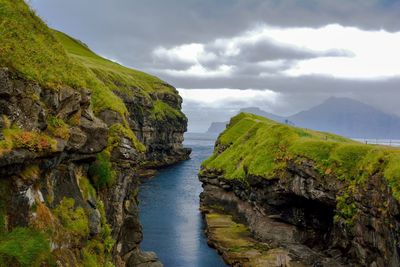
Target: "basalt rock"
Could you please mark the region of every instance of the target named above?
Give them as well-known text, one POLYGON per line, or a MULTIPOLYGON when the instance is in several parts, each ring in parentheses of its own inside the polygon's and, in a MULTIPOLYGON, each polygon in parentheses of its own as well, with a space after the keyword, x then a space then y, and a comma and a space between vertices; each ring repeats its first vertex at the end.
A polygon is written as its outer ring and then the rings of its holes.
MULTIPOLYGON (((147 109, 153 104, 151 100, 147 102, 135 98, 125 102, 131 114, 124 118, 118 113, 106 110, 94 116, 90 103, 90 91, 86 89, 74 89, 67 87, 55 89, 44 88, 36 83, 25 79, 3 67, 0 71, 0 140, 9 140, 0 149, 0 225, 8 232, 18 227, 27 227, 48 232, 51 243, 51 254, 56 266, 77 266, 90 257, 95 257, 100 265, 111 261, 116 267, 129 266, 162 266, 154 253, 141 252, 139 246, 143 238, 139 215, 137 193, 139 189, 139 176, 143 173, 153 173, 149 168, 172 164, 189 157, 190 150, 182 148, 183 134, 186 129, 186 118, 175 121, 166 121, 154 120, 147 109), (118 144, 109 149, 110 126, 127 121, 146 148, 146 152, 139 151, 133 142, 125 136, 120 135, 118 144), (100 155, 108 155, 115 181, 107 186, 99 186, 91 170, 100 155)), ((161 94, 157 96, 175 107, 180 109, 181 97, 161 94)))
MULTIPOLYGON (((356 183, 351 179, 340 177, 329 168, 323 172, 317 162, 308 158, 299 156, 292 158, 286 156, 278 171, 268 176, 258 176, 246 171, 242 179, 227 178, 223 168, 219 169, 207 167, 207 162, 199 174, 204 190, 200 196, 203 213, 215 212, 232 215, 236 221, 249 227, 254 238, 259 242, 267 244, 269 248, 284 250, 291 260, 287 262, 287 266, 296 266, 300 263, 304 266, 400 266, 400 214, 399 203, 393 192, 393 185, 388 184, 387 173, 382 171, 386 166, 383 160, 376 160, 376 170, 356 183)), ((212 160, 231 149, 232 144, 222 145, 220 136, 212 160)), ((211 233, 212 243, 228 258, 230 253, 224 254, 224 249, 235 249, 233 248, 222 248, 211 229, 207 231, 211 233)), ((246 266, 243 261, 234 266, 246 266)), ((352 146, 363 146, 351 143, 352 146)), ((269 146, 263 149, 274 149, 269 146)), ((227 258, 228 262, 233 259, 227 258)))

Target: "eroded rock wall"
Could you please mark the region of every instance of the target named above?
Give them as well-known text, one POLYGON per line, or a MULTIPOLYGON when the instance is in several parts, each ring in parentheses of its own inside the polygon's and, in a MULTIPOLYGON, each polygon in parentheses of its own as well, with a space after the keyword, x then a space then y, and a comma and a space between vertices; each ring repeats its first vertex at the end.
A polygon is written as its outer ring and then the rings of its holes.
POLYGON ((334 176, 327 174, 322 175, 315 169, 313 161, 305 160, 289 161, 283 175, 276 177, 264 178, 249 176, 243 181, 225 179, 222 172, 214 170, 203 170, 200 175, 204 190, 201 194, 201 204, 204 212, 215 210, 234 215, 237 221, 241 222, 248 226, 256 239, 267 243, 273 247, 286 249, 293 261, 298 261, 307 266, 399 266, 399 239, 400 221, 399 204, 394 198, 382 174, 377 173, 352 190, 353 194, 346 197, 343 209, 351 209, 354 216, 346 220, 342 217, 336 216, 338 201, 350 185, 334 176))
MULTIPOLYGON (((47 233, 51 246, 51 261, 59 266, 79 266, 83 263, 93 261, 104 267, 111 262, 117 266, 161 266, 154 254, 141 252, 139 246, 142 239, 142 233, 138 215, 138 199, 139 175, 147 168, 167 165, 188 158, 190 151, 182 147, 183 134, 186 129, 186 117, 176 121, 153 120, 147 109, 151 109, 152 101, 144 103, 136 99, 125 100, 130 114, 125 118, 112 111, 105 111, 94 116, 90 104, 91 91, 84 89, 76 90, 66 87, 55 89, 43 88, 34 82, 26 80, 5 68, 0 70, 0 166, 0 215, 2 231, 10 232, 19 227, 27 227, 47 233), (102 187, 94 176, 92 169, 105 149, 109 149, 109 159, 114 181, 102 187), (117 133, 118 141, 110 150, 110 130, 113 125, 127 121, 146 148, 146 152, 139 151, 133 141, 125 136, 117 133), (142 113, 134 112, 141 109, 142 113)), ((180 108, 181 99, 178 95, 161 98, 174 104, 176 108, 180 108)), ((101 165, 98 172, 103 172, 105 168, 101 165)))

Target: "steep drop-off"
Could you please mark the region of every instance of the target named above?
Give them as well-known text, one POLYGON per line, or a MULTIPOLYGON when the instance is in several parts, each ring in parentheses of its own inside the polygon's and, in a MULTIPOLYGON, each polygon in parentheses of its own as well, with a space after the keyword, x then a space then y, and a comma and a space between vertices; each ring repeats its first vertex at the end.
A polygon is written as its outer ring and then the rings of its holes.
POLYGON ((204 189, 201 195, 201 205, 206 219, 209 242, 221 252, 227 262, 234 266, 399 266, 400 216, 399 204, 400 150, 389 147, 366 145, 335 135, 288 126, 252 114, 242 113, 232 118, 226 130, 218 137, 213 155, 203 163, 199 176, 204 189))
POLYGON ((173 87, 153 76, 127 68, 102 58, 92 52, 82 43, 62 33, 49 29, 22 0, 0 0, 0 214, 0 266, 161 266, 154 254, 141 252, 139 246, 142 239, 141 226, 138 217, 137 195, 140 175, 148 175, 149 170, 171 164, 188 158, 191 151, 182 147, 183 134, 186 130, 187 119, 181 111, 181 98, 173 87))

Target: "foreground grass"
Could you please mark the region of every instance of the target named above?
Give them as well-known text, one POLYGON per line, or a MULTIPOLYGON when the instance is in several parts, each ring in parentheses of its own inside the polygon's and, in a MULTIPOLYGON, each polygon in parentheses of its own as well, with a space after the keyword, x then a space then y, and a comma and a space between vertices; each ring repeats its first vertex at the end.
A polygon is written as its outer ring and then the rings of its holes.
POLYGON ((245 181, 248 175, 260 176, 266 179, 280 178, 289 160, 307 159, 312 160, 322 176, 333 174, 339 179, 348 181, 352 183, 362 183, 373 174, 381 171, 388 182, 396 199, 400 201, 400 150, 395 148, 373 145, 366 145, 333 134, 298 128, 278 123, 262 117, 246 113, 242 113, 232 118, 228 127, 218 138, 214 154, 202 164, 203 171, 207 169, 216 169, 223 172, 225 178, 245 181), (218 154, 218 149, 224 149, 222 153, 218 154))

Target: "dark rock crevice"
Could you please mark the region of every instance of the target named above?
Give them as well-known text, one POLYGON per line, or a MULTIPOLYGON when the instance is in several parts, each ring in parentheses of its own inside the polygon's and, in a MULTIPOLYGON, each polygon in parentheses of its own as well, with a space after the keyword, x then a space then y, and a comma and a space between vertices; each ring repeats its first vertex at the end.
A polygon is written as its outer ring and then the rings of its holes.
POLYGON ((393 197, 383 176, 378 173, 374 175, 364 183, 354 188, 353 194, 348 197, 346 204, 354 210, 354 214, 346 220, 337 216, 338 210, 337 198, 342 196, 344 190, 350 185, 330 175, 322 175, 317 172, 309 160, 289 162, 284 174, 279 178, 268 179, 248 176, 246 182, 225 179, 222 173, 212 170, 203 170, 199 176, 205 190, 201 193, 201 205, 204 212, 209 212, 213 210, 233 215, 236 220, 248 226, 256 239, 269 244, 273 247, 287 248, 291 253, 291 258, 300 261, 307 266, 399 266, 399 232, 400 226, 399 215, 399 204, 393 197))

